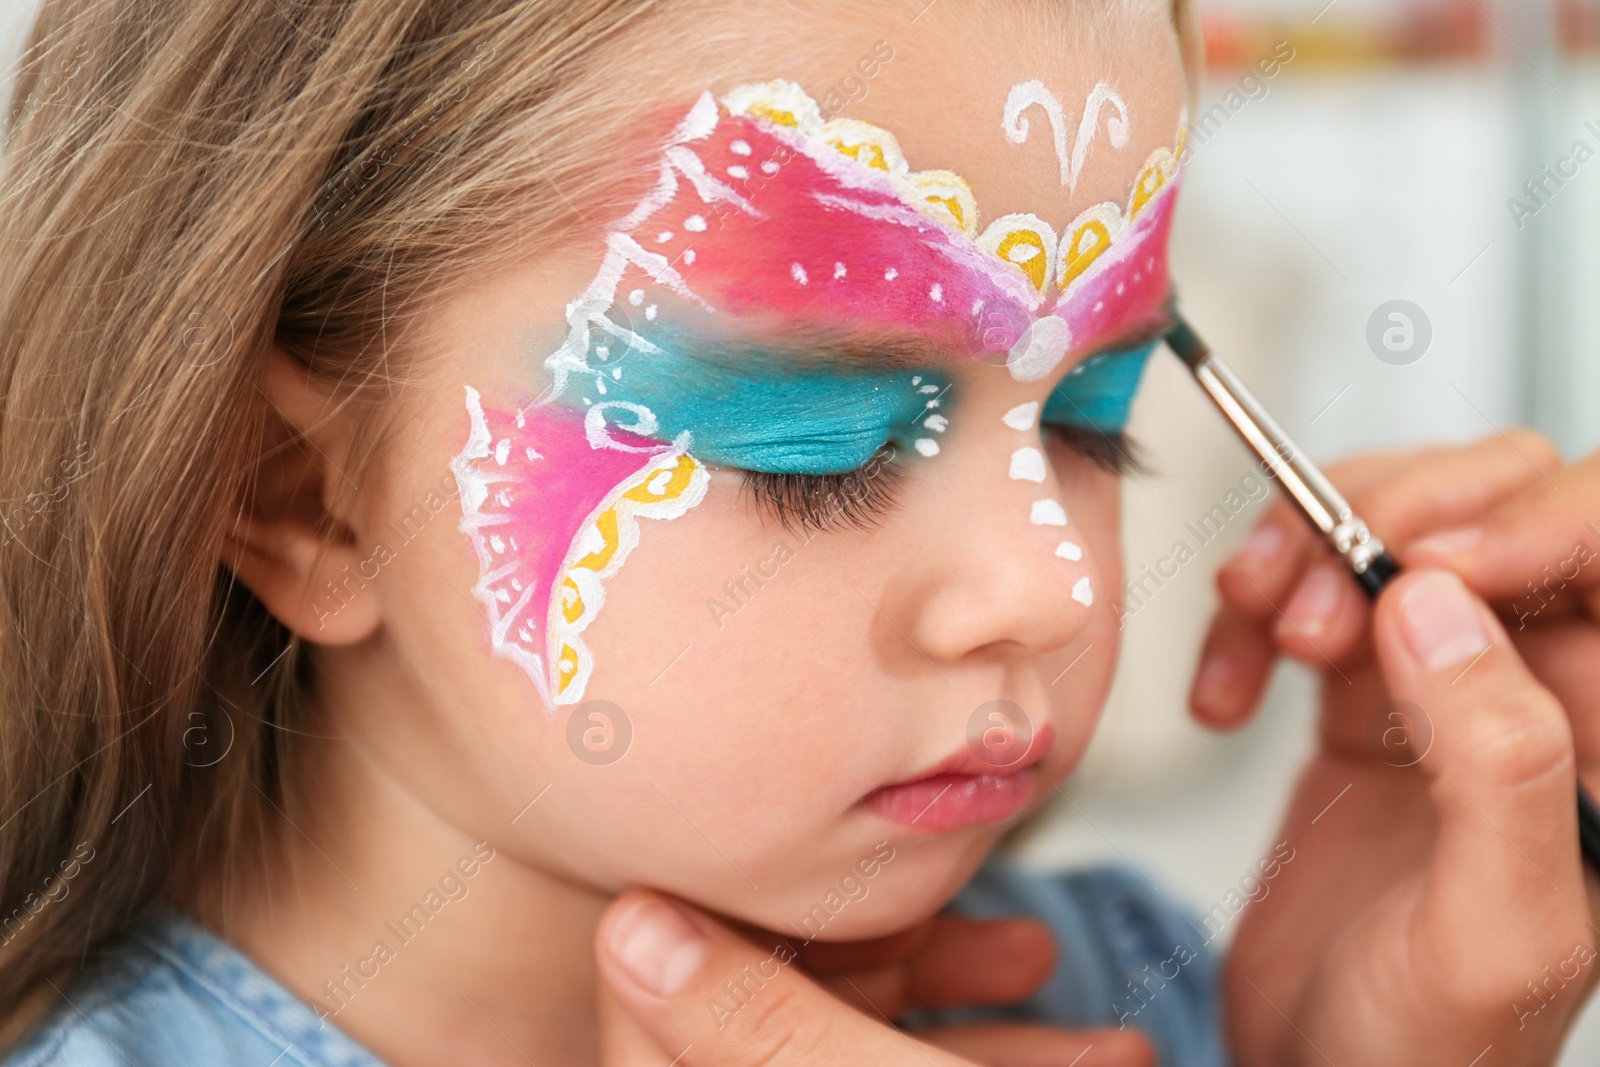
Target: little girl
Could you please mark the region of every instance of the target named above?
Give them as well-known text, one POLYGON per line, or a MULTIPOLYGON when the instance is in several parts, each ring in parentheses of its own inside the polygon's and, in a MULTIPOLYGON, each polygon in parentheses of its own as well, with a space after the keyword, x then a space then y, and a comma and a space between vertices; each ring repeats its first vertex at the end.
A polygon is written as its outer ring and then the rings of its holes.
MULTIPOLYGON (((1136 874, 1111 869, 1043 880, 982 862, 1004 830, 1048 799, 1085 749, 1117 659, 1118 473, 1134 462, 1124 430, 1142 369, 1167 321, 1167 237, 1181 182, 1189 14, 1161 0, 881 4, 595 0, 195 0, 114 4, 47 2, 19 83, 4 172, 5 486, 19 498, 72 459, 43 515, 8 532, 4 563, 5 944, 0 983, 16 1064, 596 1063, 606 1048, 595 931, 617 894, 647 886, 752 928, 779 974, 798 946, 879 938, 912 928, 956 898, 969 915, 1034 914, 1050 924, 1062 961, 1020 1016, 1066 1026, 1139 1027, 1169 1064, 1225 1062, 1211 961, 1184 921, 1136 874)), ((733 974, 704 1004, 718 1030, 747 1010, 755 988, 733 974)), ((1584 929, 1582 880, 1572 873, 1551 939, 1584 929)), ((1314 1030, 1324 1006, 1310 993, 1283 1018, 1314 1030)), ((1107 1037, 1092 1057, 1131 1063, 1142 1047, 1107 1037)), ((718 1063, 707 1041, 659 1059, 718 1063)))

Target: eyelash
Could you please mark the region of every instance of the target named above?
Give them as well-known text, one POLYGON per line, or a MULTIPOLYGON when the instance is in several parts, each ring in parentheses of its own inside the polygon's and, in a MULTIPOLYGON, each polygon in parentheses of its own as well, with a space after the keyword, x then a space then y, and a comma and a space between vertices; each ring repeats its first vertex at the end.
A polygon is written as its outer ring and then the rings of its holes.
MULTIPOLYGON (((896 490, 904 476, 904 467, 895 462, 897 450, 892 442, 884 444, 870 460, 857 469, 843 473, 820 475, 744 471, 744 489, 759 507, 773 515, 791 532, 821 532, 837 529, 872 530, 896 506, 896 490)), ((1044 428, 1077 454, 1105 472, 1121 477, 1134 473, 1149 473, 1139 445, 1125 432, 1107 432, 1066 425, 1048 425, 1044 428)))
POLYGON ((1143 455, 1142 446, 1126 431, 1101 431, 1075 426, 1059 424, 1046 424, 1044 429, 1059 439, 1076 453, 1103 471, 1121 477, 1133 474, 1149 475, 1151 471, 1143 455))
POLYGON ((759 507, 774 515, 791 532, 821 532, 834 529, 872 530, 896 504, 896 490, 904 475, 904 468, 895 462, 897 450, 893 442, 886 442, 866 463, 852 471, 820 475, 744 471, 744 487, 759 507))

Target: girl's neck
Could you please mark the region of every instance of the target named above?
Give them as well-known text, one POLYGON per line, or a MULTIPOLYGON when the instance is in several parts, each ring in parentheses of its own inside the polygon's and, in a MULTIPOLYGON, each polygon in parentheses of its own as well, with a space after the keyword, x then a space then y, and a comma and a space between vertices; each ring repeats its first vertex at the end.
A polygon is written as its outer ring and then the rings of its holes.
POLYGON ((479 840, 421 801, 357 740, 301 738, 295 761, 297 781, 317 783, 316 793, 288 797, 280 808, 279 845, 258 883, 208 886, 200 917, 312 1008, 394 1067, 439 1063, 575 1065, 597 1062, 596 971, 591 944, 606 896, 546 874, 479 840))

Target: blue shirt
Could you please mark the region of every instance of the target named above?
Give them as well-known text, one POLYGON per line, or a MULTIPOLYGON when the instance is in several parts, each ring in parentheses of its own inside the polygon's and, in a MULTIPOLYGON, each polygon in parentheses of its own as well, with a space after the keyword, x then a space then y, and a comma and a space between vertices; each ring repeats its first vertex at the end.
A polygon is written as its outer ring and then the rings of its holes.
POLYGON ((1128 867, 1114 866, 1040 875, 991 859, 956 897, 948 910, 974 918, 1030 917, 1043 921, 1053 932, 1059 953, 1055 971, 1030 999, 1009 1007, 917 1013, 906 1020, 914 1026, 995 1021, 1030 1022, 1074 1028, 1136 1027, 1153 1042, 1161 1067, 1226 1067, 1230 1062, 1223 1043, 1217 959, 1204 929, 1141 875, 1128 867))
MULTIPOLYGON (((380 1060, 311 1009, 234 948, 182 915, 158 909, 65 991, 67 996, 0 1064, 10 1067, 385 1067, 380 1060)), ((1050 925, 1059 946, 1058 965, 1043 988, 1024 1003, 1004 1008, 915 1013, 906 1020, 908 1027, 996 1020, 1029 1021, 1073 1027, 1134 1025, 1150 1036, 1164 1067, 1224 1067, 1215 960, 1186 916, 1138 875, 1121 867, 1040 876, 991 860, 954 900, 950 910, 973 917, 1032 916, 1050 925)))

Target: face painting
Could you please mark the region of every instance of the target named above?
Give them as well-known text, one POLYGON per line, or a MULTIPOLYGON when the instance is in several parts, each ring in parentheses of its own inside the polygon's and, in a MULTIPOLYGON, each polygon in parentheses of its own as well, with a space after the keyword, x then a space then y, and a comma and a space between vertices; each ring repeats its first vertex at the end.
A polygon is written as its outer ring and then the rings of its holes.
MULTIPOLYGON (((1161 322, 1167 293, 1166 247, 1180 171, 1174 151, 1163 148, 1146 161, 1127 207, 1103 203, 1084 212, 1058 235, 1049 222, 1030 214, 1006 214, 980 229, 976 195, 950 171, 911 171, 892 134, 856 119, 823 120, 817 105, 794 84, 778 81, 701 97, 662 149, 655 189, 607 234, 607 252, 596 278, 568 307, 566 341, 544 361, 552 388, 520 409, 499 409, 467 387, 470 438, 452 464, 480 571, 474 593, 488 613, 492 650, 523 667, 549 707, 581 701, 594 663, 582 634, 603 606, 606 581, 624 564, 648 522, 680 517, 705 497, 711 465, 808 476, 855 470, 887 447, 902 456, 936 457, 959 399, 939 367, 958 357, 1002 364, 1017 381, 1043 381, 1072 353, 1096 353, 1068 373, 1046 403, 1021 405, 1004 418, 1018 439, 1007 476, 1043 484, 1047 468, 1038 440, 1039 422, 1121 430, 1150 347, 1119 350, 1119 342, 1161 322)), ((1072 151, 1057 137, 1064 186, 1075 180, 1104 108, 1120 101, 1104 84, 1091 96, 1072 151)), ((1020 142, 1028 131, 1016 112, 1049 96, 1037 82, 1007 104, 1007 135, 1020 142)), ((1033 523, 1065 527, 1066 512, 1054 498, 1032 504, 1033 523)), ((1054 552, 1064 566, 1082 559, 1080 546, 1063 539, 1054 552)), ((1085 575, 1072 595, 1088 605, 1094 594, 1085 575)))

